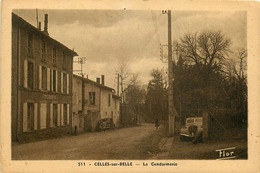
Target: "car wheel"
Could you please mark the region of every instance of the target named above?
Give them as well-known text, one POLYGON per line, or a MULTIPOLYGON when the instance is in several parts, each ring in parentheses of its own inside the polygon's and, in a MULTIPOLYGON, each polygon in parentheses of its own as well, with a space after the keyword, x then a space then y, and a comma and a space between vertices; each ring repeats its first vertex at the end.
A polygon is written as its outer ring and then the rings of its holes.
POLYGON ((193 144, 198 144, 196 143, 202 142, 202 132, 199 132, 199 133, 195 135, 194 139, 192 140, 193 144))

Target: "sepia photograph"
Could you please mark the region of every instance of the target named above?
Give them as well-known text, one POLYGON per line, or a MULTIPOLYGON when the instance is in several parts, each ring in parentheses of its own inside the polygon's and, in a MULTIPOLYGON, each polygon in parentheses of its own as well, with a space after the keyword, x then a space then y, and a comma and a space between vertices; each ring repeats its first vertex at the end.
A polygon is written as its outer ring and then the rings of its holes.
POLYGON ((71 1, 57 0, 25 1, 5 0, 1 2, 1 13, 0 106, 0 151, 1 155, 0 166, 1 172, 7 173, 26 172, 111 172, 115 173, 128 172, 186 172, 256 173, 260 171, 260 123, 259 97, 260 75, 259 67, 260 43, 260 6, 259 2, 218 1, 200 0, 193 1, 117 0, 77 0, 71 1))
POLYGON ((11 122, 11 160, 161 160, 185 160, 248 159, 248 138, 247 134, 248 122, 247 42, 247 11, 226 11, 222 12, 206 11, 144 10, 130 10, 126 9, 116 10, 53 10, 37 9, 13 9, 12 14, 12 41, 11 122))

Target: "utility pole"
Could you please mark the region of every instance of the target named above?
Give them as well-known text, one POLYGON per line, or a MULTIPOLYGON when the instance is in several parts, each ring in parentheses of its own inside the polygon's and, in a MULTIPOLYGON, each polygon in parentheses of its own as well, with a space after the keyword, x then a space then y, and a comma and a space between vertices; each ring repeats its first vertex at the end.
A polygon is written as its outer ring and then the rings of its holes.
POLYGON ((79 56, 78 61, 73 61, 75 64, 75 62, 79 64, 81 64, 81 69, 79 70, 72 70, 75 71, 80 71, 79 75, 80 74, 82 78, 82 114, 84 114, 84 95, 85 97, 84 88, 84 78, 83 67, 82 67, 84 63, 85 65, 86 58, 84 57, 80 57, 79 56))
POLYGON ((123 83, 122 76, 120 74, 121 80, 120 84, 121 86, 121 99, 122 101, 120 102, 124 103, 124 94, 123 83))
POLYGON ((117 77, 117 96, 119 96, 119 78, 120 76, 118 72, 117 77))
POLYGON ((169 121, 169 136, 173 136, 177 134, 178 134, 179 129, 178 122, 179 118, 177 117, 178 115, 174 106, 173 99, 173 75, 172 52, 172 48, 171 29, 171 10, 168 10, 168 12, 166 11, 162 11, 163 15, 167 13, 168 17, 168 84, 168 103, 169 121))
POLYGON ((124 94, 123 83, 122 75, 120 75, 121 81, 120 83, 121 87, 121 103, 122 107, 121 105, 122 110, 121 108, 122 122, 123 127, 125 125, 126 109, 124 98, 124 94))
POLYGON ((73 70, 73 72, 75 72, 79 71, 80 73, 77 74, 82 75, 80 76, 84 77, 83 68, 83 64, 85 64, 86 60, 86 58, 84 57, 79 57, 77 61, 73 61, 73 63, 77 63, 81 65, 81 69, 79 70, 73 70))
POLYGON ((169 83, 168 90, 168 98, 169 120, 169 136, 173 136, 174 134, 174 122, 173 105, 173 90, 172 83, 173 79, 172 64, 172 52, 171 29, 171 10, 168 10, 168 79, 169 83))
POLYGON ((38 15, 38 9, 36 7, 36 18, 37 26, 36 24, 38 30, 39 28, 38 15))

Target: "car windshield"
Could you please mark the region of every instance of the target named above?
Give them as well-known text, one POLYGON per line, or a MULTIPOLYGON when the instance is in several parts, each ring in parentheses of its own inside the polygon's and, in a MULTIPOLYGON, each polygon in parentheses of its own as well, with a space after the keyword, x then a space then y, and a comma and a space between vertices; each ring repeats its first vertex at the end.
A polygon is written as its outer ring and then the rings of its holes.
POLYGON ((194 119, 187 119, 187 123, 193 123, 194 121, 194 119))
POLYGON ((196 119, 195 118, 195 122, 202 122, 202 119, 200 118, 196 119))

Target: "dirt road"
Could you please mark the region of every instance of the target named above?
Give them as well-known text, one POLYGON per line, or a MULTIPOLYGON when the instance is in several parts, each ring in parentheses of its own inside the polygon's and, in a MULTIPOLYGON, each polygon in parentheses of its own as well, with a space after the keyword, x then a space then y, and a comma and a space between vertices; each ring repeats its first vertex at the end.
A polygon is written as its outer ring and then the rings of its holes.
MULTIPOLYGON (((96 132, 81 134, 77 136, 69 136, 61 138, 53 139, 42 141, 30 143, 22 144, 14 144, 12 147, 12 158, 20 160, 65 160, 63 159, 72 160, 79 160, 83 159, 85 160, 89 159, 93 160, 112 159, 136 159, 140 158, 140 149, 144 149, 143 142, 146 141, 149 136, 153 136, 153 134, 159 132, 155 128, 153 124, 144 125, 135 127, 119 129, 109 131, 101 132, 96 132)), ((159 138, 156 142, 156 144, 160 142, 159 138)))

